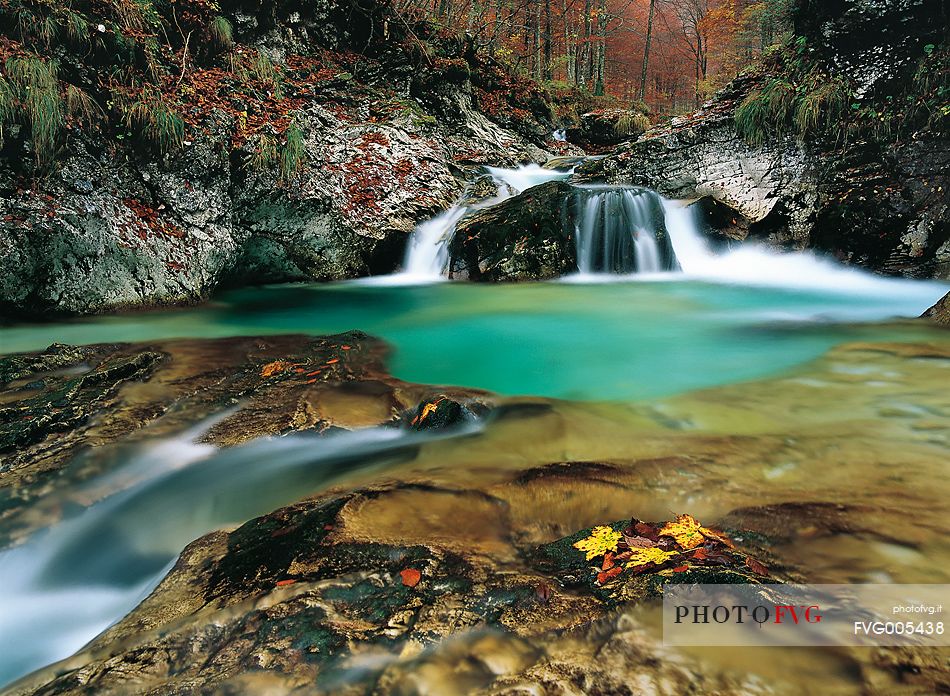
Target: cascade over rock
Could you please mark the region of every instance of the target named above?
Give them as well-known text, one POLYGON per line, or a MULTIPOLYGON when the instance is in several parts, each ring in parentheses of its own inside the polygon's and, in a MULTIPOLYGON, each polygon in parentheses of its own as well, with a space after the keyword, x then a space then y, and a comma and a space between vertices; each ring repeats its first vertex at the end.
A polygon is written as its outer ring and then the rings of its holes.
POLYGON ((678 267, 670 238, 665 225, 665 209, 657 193, 645 189, 630 187, 591 186, 577 187, 561 181, 552 181, 532 188, 495 206, 477 211, 459 221, 450 246, 450 277, 482 281, 513 281, 553 279, 573 272, 619 274, 644 273, 674 270, 678 267))

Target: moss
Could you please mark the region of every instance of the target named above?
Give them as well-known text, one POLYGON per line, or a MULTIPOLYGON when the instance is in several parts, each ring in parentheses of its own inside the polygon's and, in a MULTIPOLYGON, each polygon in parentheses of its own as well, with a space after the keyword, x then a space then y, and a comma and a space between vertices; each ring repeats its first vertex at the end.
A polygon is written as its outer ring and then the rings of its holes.
POLYGON ((924 46, 911 79, 892 81, 889 87, 863 93, 814 54, 803 37, 793 37, 785 45, 766 56, 762 84, 747 95, 736 110, 735 123, 739 134, 752 145, 761 145, 775 135, 793 134, 800 139, 815 138, 834 142, 866 138, 884 142, 902 134, 942 131, 950 117, 950 57, 946 44, 924 46))

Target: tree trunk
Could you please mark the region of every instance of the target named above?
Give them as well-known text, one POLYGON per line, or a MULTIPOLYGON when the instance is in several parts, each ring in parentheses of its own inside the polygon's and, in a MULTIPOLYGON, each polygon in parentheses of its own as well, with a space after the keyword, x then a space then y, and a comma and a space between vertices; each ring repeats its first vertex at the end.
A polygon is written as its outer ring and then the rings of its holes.
POLYGON ((605 95, 606 78, 605 74, 606 70, 606 39, 608 19, 607 11, 606 0, 600 0, 598 18, 598 35, 597 50, 596 73, 594 93, 598 96, 605 95))
POLYGON ((650 48, 656 0, 650 0, 648 16, 647 30, 646 32, 644 52, 641 71, 641 77, 639 93, 639 101, 645 102, 645 92, 648 69, 650 48))
POLYGON ((551 0, 544 0, 544 34, 543 38, 544 56, 544 60, 543 75, 544 79, 550 81, 553 76, 552 70, 553 58, 551 0))

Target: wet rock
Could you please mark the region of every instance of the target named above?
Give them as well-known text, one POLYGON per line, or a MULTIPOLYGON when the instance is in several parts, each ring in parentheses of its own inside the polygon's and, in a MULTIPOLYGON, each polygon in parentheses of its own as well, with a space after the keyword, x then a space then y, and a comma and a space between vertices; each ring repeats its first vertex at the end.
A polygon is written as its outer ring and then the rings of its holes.
POLYGON ((551 574, 567 587, 583 588, 611 606, 661 596, 666 584, 756 584, 781 581, 770 574, 764 564, 738 549, 725 535, 699 526, 689 515, 679 517, 695 524, 695 529, 687 533, 696 539, 688 541, 663 534, 672 525, 651 524, 636 520, 625 520, 583 530, 567 537, 539 547, 530 554, 534 565, 545 572, 551 574), (585 545, 590 539, 616 538, 610 545, 612 550, 584 553, 585 545))
POLYGON ((449 398, 443 395, 420 403, 416 408, 414 412, 404 419, 408 421, 408 427, 417 431, 448 428, 473 422, 487 412, 487 408, 483 403, 476 401, 469 401, 465 403, 449 398))
POLYGON ((926 311, 922 316, 929 319, 934 322, 941 325, 950 326, 950 294, 946 295, 933 306, 926 311))
POLYGON ((726 247, 745 240, 749 235, 750 223, 742 214, 716 199, 706 196, 688 206, 693 210, 699 231, 717 246, 726 247))
POLYGON ((563 217, 570 212, 566 203, 573 190, 570 185, 560 181, 552 181, 534 187, 493 207, 478 211, 460 221, 450 247, 449 273, 453 277, 481 281, 543 280, 557 277, 577 269, 576 250, 569 227, 563 217))
MULTIPOLYGON (((40 353, 0 356, 0 454, 0 547, 25 534, 33 525, 44 523, 42 514, 29 521, 25 516, 36 501, 55 491, 109 470, 124 448, 150 438, 178 434, 204 419, 219 417, 204 436, 206 442, 221 446, 237 445, 258 437, 304 430, 322 431, 332 427, 355 428, 394 422, 412 405, 440 398, 459 407, 457 417, 473 417, 490 398, 471 399, 479 390, 445 390, 433 397, 431 388, 404 383, 391 377, 385 369, 386 345, 363 333, 354 331, 330 337, 286 336, 169 341, 141 344, 106 344, 77 347, 55 345, 40 353)), ((438 427, 447 427, 453 420, 445 408, 437 414, 438 427)))

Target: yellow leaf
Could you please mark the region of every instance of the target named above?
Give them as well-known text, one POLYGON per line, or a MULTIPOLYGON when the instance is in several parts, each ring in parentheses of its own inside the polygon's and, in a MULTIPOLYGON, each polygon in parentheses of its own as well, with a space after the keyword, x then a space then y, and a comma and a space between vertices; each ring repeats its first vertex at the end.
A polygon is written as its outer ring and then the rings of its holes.
POLYGON ((660 536, 671 536, 682 547, 686 549, 691 549, 701 545, 704 541, 701 524, 689 514, 678 515, 675 522, 667 522, 659 532, 660 536))
POLYGON ((618 543, 622 537, 621 533, 614 530, 608 526, 598 526, 593 529, 590 536, 573 544, 574 548, 586 553, 586 560, 590 561, 596 557, 611 551, 616 551, 618 543))
POLYGON ((653 563, 659 565, 665 562, 671 557, 677 555, 677 552, 665 551, 657 547, 647 547, 643 548, 636 548, 632 550, 631 554, 625 566, 628 568, 644 565, 648 563, 653 563))

